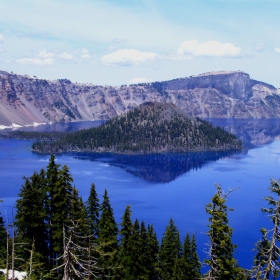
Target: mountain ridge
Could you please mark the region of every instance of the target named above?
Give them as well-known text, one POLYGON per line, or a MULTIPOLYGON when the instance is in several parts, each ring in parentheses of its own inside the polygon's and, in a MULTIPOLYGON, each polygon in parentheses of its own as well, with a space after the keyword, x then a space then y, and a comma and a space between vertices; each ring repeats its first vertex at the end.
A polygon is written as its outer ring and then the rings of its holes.
POLYGON ((67 79, 62 79, 51 81, 28 76, 0 71, 0 125, 8 126, 14 123, 21 125, 29 125, 34 123, 63 122, 98 120, 106 120, 118 116, 147 101, 153 101, 165 103, 172 103, 194 117, 211 118, 280 118, 280 90, 264 82, 253 80, 247 73, 240 71, 224 71, 204 73, 199 75, 159 82, 124 85, 118 87, 87 84, 73 83, 67 79))

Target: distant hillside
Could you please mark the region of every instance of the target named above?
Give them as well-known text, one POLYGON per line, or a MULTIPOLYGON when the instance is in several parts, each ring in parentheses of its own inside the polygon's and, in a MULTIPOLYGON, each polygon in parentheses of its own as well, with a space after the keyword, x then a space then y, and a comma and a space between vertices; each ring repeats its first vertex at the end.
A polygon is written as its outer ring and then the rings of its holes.
POLYGON ((249 75, 240 71, 227 72, 223 71, 203 74, 186 78, 175 79, 170 81, 115 87, 73 83, 66 79, 52 81, 0 71, 0 126, 8 126, 14 123, 22 125, 46 122, 63 122, 97 120, 106 120, 116 117, 141 104, 148 101, 174 104, 192 116, 210 118, 280 118, 280 90, 268 84, 250 79, 249 75))
POLYGON ((147 153, 170 152, 175 152, 215 150, 221 150, 240 149, 242 144, 234 135, 227 132, 219 127, 214 127, 207 122, 188 116, 185 112, 178 108, 173 104, 165 103, 148 102, 133 109, 126 114, 112 119, 99 127, 85 130, 69 134, 63 133, 51 135, 45 133, 37 134, 33 134, 34 137, 39 137, 43 140, 34 143, 32 148, 36 151, 50 153, 56 152, 75 151, 112 152, 117 153, 147 153))

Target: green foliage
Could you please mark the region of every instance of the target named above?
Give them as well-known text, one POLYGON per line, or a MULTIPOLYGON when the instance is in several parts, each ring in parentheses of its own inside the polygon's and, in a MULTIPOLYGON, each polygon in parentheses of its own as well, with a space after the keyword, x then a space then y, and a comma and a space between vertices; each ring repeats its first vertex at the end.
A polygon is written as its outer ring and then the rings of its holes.
POLYGON ((188 233, 185 238, 183 249, 182 258, 182 272, 183 276, 182 279, 199 279, 201 276, 200 271, 201 267, 201 263, 197 254, 197 248, 196 244, 195 235, 194 234, 190 240, 190 237, 188 233))
POLYGON ((111 207, 108 195, 107 190, 105 190, 102 203, 100 208, 101 210, 101 214, 99 224, 99 231, 98 242, 101 246, 100 259, 102 279, 106 279, 109 277, 114 277, 118 273, 117 271, 119 267, 119 262, 117 253, 118 247, 118 241, 117 239, 118 229, 115 221, 112 207, 111 207))
POLYGON ((120 273, 123 279, 128 279, 128 277, 130 277, 131 270, 131 266, 133 265, 131 258, 130 241, 129 243, 133 230, 133 226, 131 220, 131 212, 129 204, 125 209, 124 213, 122 217, 122 221, 120 225, 121 227, 119 232, 120 238, 119 252, 121 265, 121 269, 120 273))
POLYGON ((273 225, 272 229, 268 230, 264 228, 261 228, 262 237, 260 241, 256 244, 256 249, 257 253, 254 259, 254 266, 252 270, 252 277, 259 279, 270 279, 270 275, 275 279, 279 278, 280 270, 280 263, 279 259, 280 249, 279 239, 280 233, 280 180, 276 181, 271 178, 271 184, 269 189, 272 194, 273 195, 263 198, 268 202, 269 208, 261 208, 262 212, 267 213, 270 218, 273 225))
POLYGON ((182 246, 180 240, 179 232, 173 220, 170 218, 169 224, 166 228, 166 230, 163 237, 161 246, 160 250, 161 276, 162 280, 178 279, 176 275, 181 274, 181 262, 180 260, 182 252, 182 246))
POLYGON ((69 168, 67 166, 63 166, 61 170, 60 169, 58 173, 57 180, 54 185, 52 191, 51 205, 52 204, 51 210, 52 212, 50 220, 53 238, 52 237, 53 244, 53 248, 56 254, 56 257, 62 254, 63 242, 63 228, 64 224, 69 224, 72 219, 71 214, 71 209, 73 201, 73 194, 74 190, 72 186, 73 179, 69 172, 69 168))
MULTIPOLYGON (((76 279, 77 275, 89 275, 84 279, 92 279, 96 277, 103 279, 145 279, 154 280, 197 279, 201 277, 200 272, 201 264, 198 257, 195 236, 186 235, 183 247, 181 243, 179 231, 171 218, 163 236, 160 247, 153 226, 146 227, 144 222, 139 223, 137 219, 132 225, 130 205, 126 207, 122 220, 119 232, 114 215, 106 189, 100 206, 94 183, 91 186, 90 195, 85 205, 73 185, 73 179, 67 166, 60 167, 55 161, 55 157, 51 156, 46 171, 42 169, 40 173, 35 173, 29 178, 24 177, 24 183, 16 204, 17 210, 16 220, 17 232, 16 240, 25 244, 18 252, 26 261, 22 264, 16 263, 16 267, 20 267, 30 271, 29 275, 31 279, 62 279, 67 274, 76 279), (71 264, 72 268, 67 267, 66 256, 71 264), (118 233, 121 240, 118 245, 118 233)), ((232 211, 225 206, 227 194, 223 193, 221 188, 217 185, 217 191, 210 203, 206 205, 206 210, 210 217, 209 232, 210 242, 209 259, 204 262, 210 265, 210 269, 206 279, 249 279, 245 271, 238 267, 233 255, 235 247, 231 240, 233 230, 228 225, 227 211, 232 211)), ((268 239, 268 231, 263 228, 263 239, 258 244, 258 253, 255 264, 261 271, 266 271, 268 257, 267 254, 273 242, 268 239)), ((278 224, 278 201, 268 196, 268 201, 271 207, 262 211, 271 213, 274 225, 278 224)), ((0 253, 5 244, 5 230, 0 216, 0 253)), ((272 192, 279 194, 280 190, 278 182, 273 182, 271 188, 272 192)), ((272 261, 278 261, 276 257, 279 251, 274 248, 272 261)))
POLYGON ((159 261, 160 263, 159 254, 159 243, 156 234, 154 230, 153 225, 148 225, 147 236, 147 240, 148 244, 147 253, 148 258, 147 269, 149 273, 149 279, 153 279, 152 280, 161 278, 160 277, 160 268, 159 261))
POLYGON ((211 267, 208 273, 207 279, 237 279, 237 275, 241 272, 234 257, 233 255, 236 245, 232 244, 231 238, 232 236, 233 230, 228 224, 228 219, 227 215, 228 211, 233 211, 226 206, 226 198, 231 191, 225 195, 220 186, 216 184, 216 194, 212 197, 212 202, 206 205, 206 211, 210 216, 209 220, 210 224, 208 225, 209 229, 208 233, 207 233, 210 239, 210 246, 208 254, 208 259, 204 262, 211 267))
MULTIPOLYGON (((30 178, 23 177, 25 182, 21 189, 19 196, 20 197, 16 202, 17 215, 16 216, 16 225, 18 233, 17 237, 23 243, 29 244, 25 247, 31 248, 31 244, 35 241, 34 247, 36 247, 36 250, 41 253, 41 261, 47 262, 48 251, 47 238, 47 230, 45 222, 46 220, 46 210, 43 206, 45 197, 44 189, 45 183, 45 173, 43 169, 39 174, 35 172, 33 174, 30 178)), ((29 254, 25 250, 22 257, 27 259, 29 254)))
POLYGON ((88 199, 86 203, 87 214, 89 219, 90 229, 91 232, 89 233, 96 239, 98 236, 98 232, 99 216, 99 212, 100 208, 99 201, 95 187, 94 183, 93 185, 92 183, 90 190, 90 194, 88 199))
POLYGON ((0 212, 0 264, 3 268, 4 261, 6 257, 6 241, 7 235, 5 227, 3 218, 0 212))
POLYGON ((219 127, 214 127, 209 123, 200 119, 195 119, 176 109, 174 105, 170 104, 151 103, 151 102, 139 106, 130 111, 125 115, 112 119, 100 126, 95 128, 87 129, 72 133, 35 133, 19 132, 17 136, 40 139, 40 141, 34 142, 32 148, 37 151, 44 152, 55 152, 79 150, 90 151, 129 152, 141 153, 169 151, 178 152, 202 150, 219 150, 240 149, 242 146, 241 142, 232 134, 219 127))
POLYGON ((129 238, 128 245, 130 251, 129 256, 130 254, 130 257, 129 278, 125 278, 128 279, 143 279, 142 276, 145 276, 145 268, 142 263, 141 260, 142 255, 141 254, 142 244, 143 246, 140 234, 140 226, 138 220, 136 219, 132 229, 132 233, 129 238))
MULTIPOLYGON (((17 240, 25 245, 26 250, 21 250, 20 254, 22 258, 29 259, 29 253, 31 249, 36 253, 36 261, 39 263, 44 263, 44 269, 51 269, 59 264, 58 257, 62 255, 64 242, 63 235, 63 226, 74 222, 79 224, 79 230, 76 235, 85 235, 89 227, 87 215, 85 206, 79 197, 77 191, 72 185, 73 179, 67 166, 60 167, 55 161, 55 157, 52 155, 49 160, 47 170, 42 169, 39 174, 35 172, 30 178, 24 177, 25 182, 21 189, 16 205, 17 211, 16 219, 17 233, 17 240)), ((57 270, 56 274, 61 274, 61 270, 57 270)))

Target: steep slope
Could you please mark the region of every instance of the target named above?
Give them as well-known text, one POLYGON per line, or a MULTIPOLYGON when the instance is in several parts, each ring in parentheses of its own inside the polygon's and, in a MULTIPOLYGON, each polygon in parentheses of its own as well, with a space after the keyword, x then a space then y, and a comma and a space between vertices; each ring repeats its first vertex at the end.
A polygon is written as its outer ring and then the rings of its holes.
POLYGON ((234 135, 218 127, 214 127, 207 122, 191 117, 173 104, 167 103, 148 102, 140 105, 121 116, 112 119, 98 127, 71 133, 53 134, 32 134, 26 133, 21 135, 38 137, 45 140, 33 143, 33 149, 37 151, 50 153, 54 152, 75 151, 84 151, 105 152, 124 153, 128 152, 139 153, 178 152, 205 150, 221 150, 240 149, 243 145, 234 135))
POLYGON ((147 101, 154 101, 166 103, 173 103, 192 116, 224 118, 280 118, 280 90, 268 84, 250 79, 249 75, 241 71, 227 72, 214 72, 163 82, 116 87, 73 83, 66 79, 51 81, 0 71, 0 125, 9 125, 14 122, 22 125, 37 122, 50 122, 96 120, 113 118, 147 101))

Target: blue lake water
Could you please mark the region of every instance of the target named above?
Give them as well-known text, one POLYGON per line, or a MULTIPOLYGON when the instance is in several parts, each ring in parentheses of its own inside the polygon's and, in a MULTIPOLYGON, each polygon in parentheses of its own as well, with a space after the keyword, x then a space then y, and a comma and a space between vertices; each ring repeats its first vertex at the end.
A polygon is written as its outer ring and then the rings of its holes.
MULTIPOLYGON (((208 216, 205 211, 205 205, 210 202, 215 192, 215 183, 221 184, 225 192, 230 188, 237 188, 228 198, 227 205, 235 210, 229 214, 229 225, 234 228, 233 242, 238 245, 235 255, 242 267, 250 268, 255 254, 252 249, 261 236, 259 231, 261 227, 271 227, 269 220, 259 209, 266 206, 263 197, 269 195, 270 178, 279 179, 280 175, 280 120, 211 120, 213 124, 220 125, 237 134, 244 142, 246 148, 240 152, 212 152, 137 156, 101 154, 76 154, 72 153, 57 155, 57 163, 69 166, 75 184, 84 201, 88 198, 91 183, 95 183, 97 191, 101 199, 105 189, 107 189, 114 210, 116 221, 120 222, 126 205, 131 205, 133 219, 137 218, 147 224, 153 224, 160 240, 171 216, 180 231, 182 240, 187 232, 196 234, 198 252, 202 260, 207 256, 203 253, 208 239, 205 234, 208 229, 208 216)), ((4 217, 10 215, 23 181, 22 176, 31 176, 33 172, 47 167, 49 156, 37 154, 30 151, 32 141, 0 138, 0 198, 5 199, 1 206, 1 212, 4 217)), ((70 131, 95 125, 91 122, 79 124, 65 124, 66 130, 70 131)), ((56 130, 52 127, 35 127, 36 130, 56 130)), ((58 130, 64 130, 63 125, 60 124, 58 130)))

